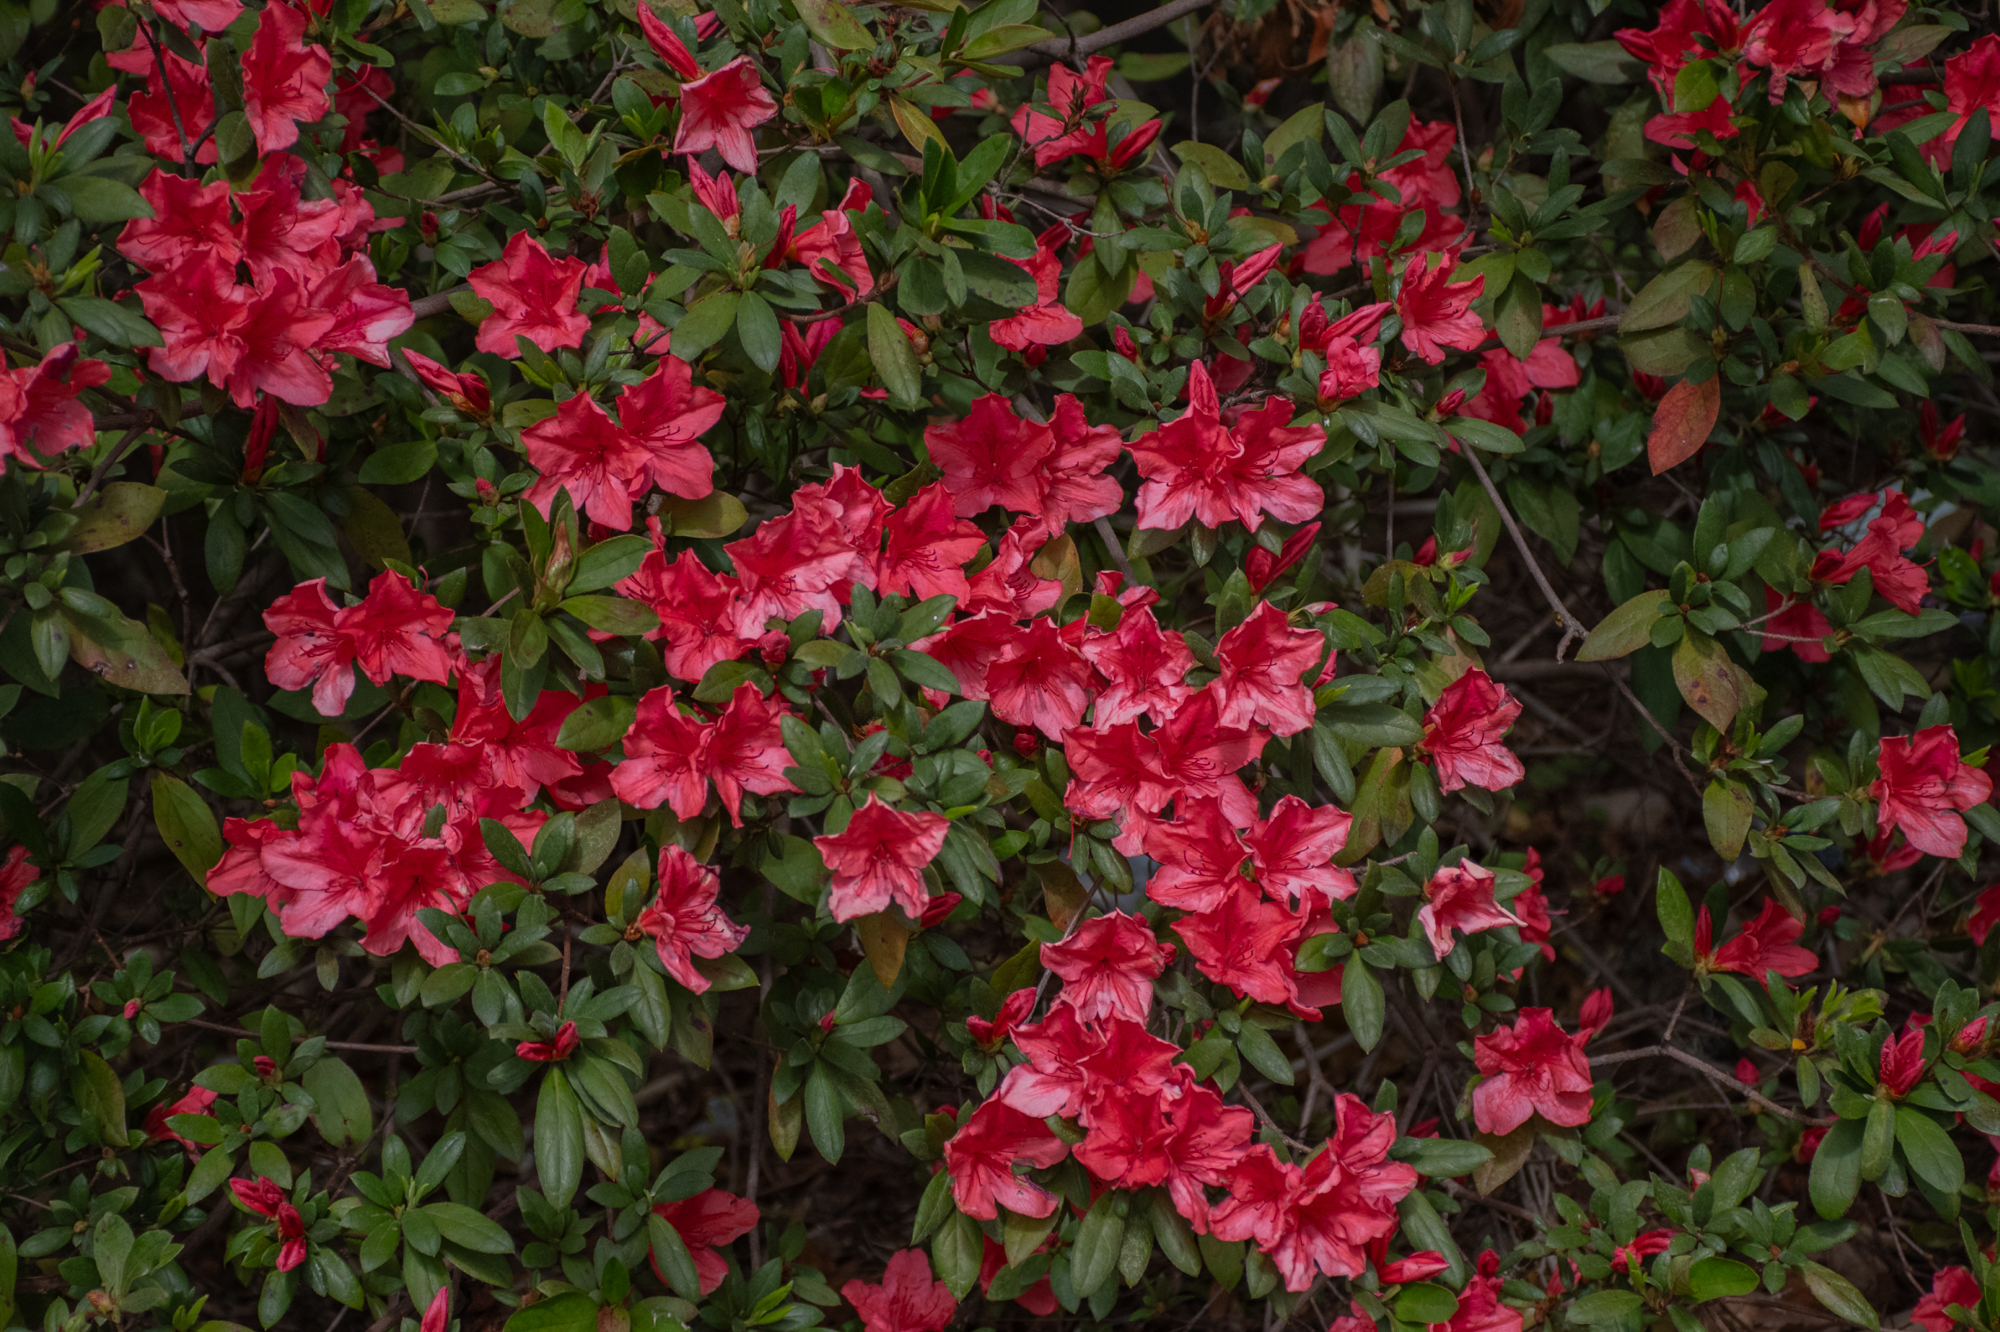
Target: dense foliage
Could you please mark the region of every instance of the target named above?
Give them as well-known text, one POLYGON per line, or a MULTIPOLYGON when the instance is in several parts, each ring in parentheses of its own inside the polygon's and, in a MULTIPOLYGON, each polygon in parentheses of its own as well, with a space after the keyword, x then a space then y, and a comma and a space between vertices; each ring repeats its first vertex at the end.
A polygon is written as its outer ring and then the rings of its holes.
POLYGON ((1093 15, 1026 0, 266 0, 127 0, 89 8, 0 0, 0 185, 0 743, 0 1310, 5 1326, 932 1332, 1033 1322, 1494 1332, 1834 1323, 2000 1327, 2000 904, 1987 747, 2000 733, 2000 490, 1991 427, 1999 40, 1972 14, 1892 0, 1328 3, 1233 0, 1093 15))

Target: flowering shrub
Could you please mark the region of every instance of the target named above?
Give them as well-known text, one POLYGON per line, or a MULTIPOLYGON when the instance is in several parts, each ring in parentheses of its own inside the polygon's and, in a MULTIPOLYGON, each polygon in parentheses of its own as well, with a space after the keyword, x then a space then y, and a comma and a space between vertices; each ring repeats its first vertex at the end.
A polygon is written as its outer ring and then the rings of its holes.
POLYGON ((1486 1332, 1743 1324, 1782 1306, 1833 1323, 2000 1327, 2000 942, 1988 745, 2000 732, 2000 487, 1972 421, 1991 418, 1999 39, 1954 9, 1830 0, 1308 6, 1229 0, 1099 16, 1021 0, 662 0, 116 0, 0 8, 13 138, 0 146, 0 673, 0 1315, 4 1326, 931 1332, 1034 1321, 1486 1332))

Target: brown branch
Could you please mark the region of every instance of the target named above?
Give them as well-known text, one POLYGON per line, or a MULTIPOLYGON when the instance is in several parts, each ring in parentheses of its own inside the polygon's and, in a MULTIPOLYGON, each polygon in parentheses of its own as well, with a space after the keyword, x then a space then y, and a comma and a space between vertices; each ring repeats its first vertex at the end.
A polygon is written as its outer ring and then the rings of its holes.
MULTIPOLYGON (((1051 39, 1031 44, 1026 51, 1049 60, 1075 59, 1164 26, 1207 7, 1212 0, 1171 0, 1160 8, 1102 29, 1080 38, 1051 39)), ((1023 68, 1034 68, 1041 61, 1023 62, 1023 68)))
POLYGON ((1519 553, 1526 562, 1532 576, 1563 628, 1563 635, 1556 648, 1555 659, 1560 662, 1572 640, 1586 637, 1589 631, 1573 614, 1553 588, 1530 549, 1521 530, 1487 471, 1479 461, 1473 449, 1468 446, 1460 451, 1473 470, 1496 508, 1519 553))
POLYGON ((1639 1049, 1592 1057, 1590 1063, 1592 1069, 1653 1058, 1668 1058, 1700 1073, 1719 1086, 1733 1090, 1761 1108, 1801 1124, 1812 1127, 1826 1127, 1836 1122, 1833 1117, 1821 1118, 1811 1117, 1771 1100, 1756 1089, 1691 1053, 1670 1045, 1655 1045, 1639 1049))
POLYGON ((411 301, 411 309, 414 317, 420 319, 442 313, 451 307, 450 297, 457 293, 471 290, 469 283, 460 285, 411 301))
MULTIPOLYGON (((419 1054, 418 1046, 410 1045, 399 1045, 345 1042, 327 1040, 323 1043, 326 1049, 370 1053, 401 1054, 419 1054)), ((259 1038, 261 1033, 244 1028, 215 1023, 200 1019, 190 1019, 184 1025, 236 1036, 259 1038)))
POLYGON ((1939 319, 1932 319, 1935 326, 1941 329, 1969 334, 1988 336, 2000 336, 2000 326, 1964 323, 1939 319))
POLYGON ((100 487, 111 469, 120 461, 134 443, 148 429, 146 424, 132 426, 94 470, 87 483, 72 506, 72 510, 82 508, 100 487))

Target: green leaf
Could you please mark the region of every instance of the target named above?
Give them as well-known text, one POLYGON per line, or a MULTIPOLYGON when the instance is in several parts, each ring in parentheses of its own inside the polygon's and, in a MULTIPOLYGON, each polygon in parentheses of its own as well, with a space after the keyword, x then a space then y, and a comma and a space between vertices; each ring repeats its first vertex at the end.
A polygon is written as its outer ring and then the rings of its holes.
POLYGON ((692 306, 672 331, 673 355, 692 363, 722 339, 735 324, 740 293, 726 288, 716 292, 692 306))
MULTIPOLYGON (((599 1305, 588 1295, 575 1290, 537 1301, 520 1309, 506 1320, 503 1332, 599 1332, 599 1305)), ((688 1298, 699 1298, 698 1288, 688 1298)), ((650 1218, 662 1226, 666 1224, 658 1218, 650 1218)))
POLYGON ((100 1144, 108 1147, 123 1148, 128 1145, 126 1125, 126 1100, 122 1081, 101 1056, 92 1050, 78 1051, 79 1064, 71 1073, 71 1092, 87 1123, 94 1127, 100 1144))
MULTIPOLYGON (((68 628, 70 659, 107 682, 143 693, 170 695, 187 694, 188 686, 184 676, 163 647, 151 635, 145 626, 113 610, 108 615, 88 614, 71 609, 62 614, 68 628)), ((66 599, 77 589, 65 589, 66 599)))
POLYGON ((807 27, 820 42, 832 49, 842 51, 871 50, 876 44, 875 37, 840 0, 799 0, 796 6, 807 27))
POLYGON ((1381 984, 1366 964, 1357 956, 1348 961, 1343 971, 1341 985, 1341 1009, 1357 1042, 1364 1051, 1372 1050, 1381 1038, 1386 1009, 1386 1002, 1381 984))
POLYGON ((676 1292, 691 1300, 700 1298, 699 1275, 687 1246, 675 1228, 659 1215, 649 1215, 647 1221, 648 1234, 653 1261, 676 1292))
POLYGON ((730 535, 740 529, 747 520, 747 510, 737 497, 723 491, 714 491, 698 500, 672 496, 662 496, 658 511, 659 517, 670 524, 668 530, 673 536, 700 538, 718 538, 730 535))
POLYGON ((1119 1210, 1124 1201, 1120 1192, 1106 1191, 1090 1208, 1079 1228, 1071 1256, 1071 1277, 1077 1294, 1087 1296, 1113 1278, 1123 1242, 1126 1223, 1119 1210))
POLYGON ((777 317, 764 297, 754 292, 745 292, 738 302, 736 328, 739 339, 753 363, 768 374, 776 370, 782 348, 782 341, 777 317))
POLYGON ((350 1066, 337 1057, 325 1056, 311 1066, 302 1077, 302 1087, 314 1100, 313 1121, 325 1140, 336 1149, 367 1142, 372 1135, 373 1123, 371 1103, 361 1082, 350 1066))
POLYGON ((1424 739, 1423 725, 1401 710, 1385 703, 1351 702, 1336 700, 1318 711, 1319 722, 1340 738, 1357 742, 1372 748, 1413 745, 1424 739))
POLYGON ((1629 334, 1678 324, 1686 315, 1693 297, 1707 292, 1714 283, 1717 272, 1712 264, 1698 260, 1688 262, 1660 274, 1642 288, 1621 318, 1618 328, 1619 334, 1629 334))
POLYGON ((1623 657, 1647 645, 1652 626, 1665 612, 1670 593, 1663 588, 1640 593, 1621 604, 1593 629, 1578 650, 1576 661, 1592 662, 1623 657))
POLYGON ((1001 24, 972 38, 959 53, 960 58, 967 61, 989 60, 994 57, 1018 50, 1052 36, 1047 30, 1031 24, 1001 24))
POLYGON ((1820 1264, 1809 1261, 1800 1266, 1800 1274, 1810 1292, 1826 1309, 1849 1322, 1871 1329, 1879 1328, 1880 1320, 1876 1310, 1848 1279, 1820 1264))
POLYGON ((1702 801, 1704 824, 1712 845, 1725 862, 1732 862, 1740 855, 1749 831, 1755 807, 1747 791, 1738 782, 1715 779, 1705 789, 1702 801))
POLYGON ((639 637, 660 626, 659 616, 649 605, 623 597, 598 595, 571 596, 561 603, 561 609, 574 616, 589 628, 621 637, 639 637))
POLYGON ((1184 164, 1198 167, 1211 184, 1221 189, 1246 192, 1250 186, 1249 177, 1241 163, 1217 145, 1190 141, 1174 145, 1172 152, 1184 164))
POLYGON ((892 405, 905 409, 913 408, 918 404, 921 387, 921 375, 914 351, 893 315, 880 302, 871 302, 867 307, 867 328, 869 357, 890 394, 892 405))
POLYGON ((1689 1296, 1697 1303, 1718 1298, 1749 1294, 1759 1286, 1760 1278, 1755 1270, 1742 1263, 1726 1258, 1711 1256, 1695 1262, 1689 1270, 1689 1296))
POLYGON ((1446 424, 1445 429, 1452 437, 1490 453, 1501 454, 1523 453, 1525 445, 1520 436, 1505 427, 1476 418, 1453 417, 1446 424))
POLYGON ((622 739, 629 729, 636 712, 636 704, 630 697, 608 695, 586 701, 575 708, 563 722, 555 738, 558 747, 578 752, 594 752, 608 748, 622 739))
POLYGON ((1447 1323, 1457 1314, 1459 1303, 1455 1295, 1444 1287, 1426 1282, 1403 1286, 1393 1305, 1395 1318, 1400 1322, 1411 1324, 1447 1323))
POLYGON ((199 793, 168 773, 156 771, 150 783, 155 824, 168 847, 198 883, 206 884, 206 875, 221 860, 223 841, 213 813, 199 793))
POLYGON ((1457 1178, 1471 1173, 1493 1157, 1492 1151, 1479 1143, 1466 1140, 1439 1138, 1405 1139, 1411 1150, 1397 1152, 1397 1159, 1411 1165, 1422 1175, 1429 1178, 1457 1178))
POLYGON ((377 449, 362 465, 359 471, 359 480, 365 484, 405 484, 419 480, 428 473, 437 460, 436 442, 426 438, 377 449))
POLYGON ((75 324, 117 346, 124 347, 163 346, 163 340, 157 329, 141 314, 100 297, 68 296, 57 299, 56 304, 75 324))
POLYGON ((609 587, 636 572, 647 554, 654 549, 652 542, 644 537, 629 534, 614 537, 586 548, 578 555, 566 590, 571 596, 597 591, 609 587))
POLYGON ((1915 1175, 1934 1190, 1943 1194, 1956 1194, 1964 1181, 1964 1163, 1959 1149, 1952 1141, 1948 1132, 1924 1111, 1912 1105, 1900 1105, 1895 1108, 1895 1138, 1915 1175))
POLYGON ((472 1207, 452 1202, 438 1202, 424 1205, 422 1210, 435 1223, 444 1240, 479 1253, 512 1254, 514 1246, 505 1229, 472 1207))
POLYGON ((1627 1290, 1607 1289, 1594 1291, 1580 1297, 1567 1306, 1565 1312, 1569 1321, 1586 1325, 1619 1322, 1643 1307, 1643 1299, 1638 1293, 1627 1290))
POLYGON ((535 1120, 535 1164, 544 1195, 554 1207, 567 1207, 580 1184, 584 1159, 584 1110, 561 1067, 550 1067, 538 1092, 535 1120))
POLYGON ((68 196, 72 214, 80 223, 95 225, 154 217, 153 209, 133 187, 105 175, 75 174, 50 182, 68 196))
POLYGON ((1861 1181, 1860 1166, 1863 1126, 1860 1120, 1844 1119, 1831 1126, 1816 1152, 1811 1164, 1809 1180, 1809 1196, 1818 1214, 1826 1220, 1837 1220, 1853 1202, 1861 1181))

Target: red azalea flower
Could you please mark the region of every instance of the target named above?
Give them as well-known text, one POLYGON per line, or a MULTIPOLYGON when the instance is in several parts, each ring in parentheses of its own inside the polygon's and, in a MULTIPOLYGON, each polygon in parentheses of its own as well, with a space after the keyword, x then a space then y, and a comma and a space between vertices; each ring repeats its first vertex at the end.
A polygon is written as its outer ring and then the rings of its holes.
POLYGON ((1018 629, 986 669, 986 686, 995 718, 1016 726, 1032 726, 1053 741, 1061 742, 1081 720, 1090 698, 1091 668, 1078 651, 1068 644, 1051 620, 1037 616, 1023 629, 1018 629))
POLYGON ((1395 307, 1403 323, 1401 339, 1406 348, 1430 365, 1442 363, 1446 347, 1473 351, 1485 340, 1486 332, 1478 316, 1469 307, 1483 294, 1485 280, 1482 274, 1468 282, 1454 283, 1449 280, 1456 269, 1456 256, 1450 253, 1435 255, 1436 263, 1429 263, 1424 255, 1414 255, 1405 265, 1395 307))
POLYGON ((757 154, 752 129, 777 115, 777 103, 763 87, 756 67, 747 56, 740 56, 704 76, 683 83, 680 88, 681 116, 672 151, 693 156, 712 146, 733 169, 750 175, 757 170, 757 154))
POLYGON ((738 657, 757 640, 738 635, 735 629, 736 579, 710 571, 693 550, 684 550, 670 563, 664 556, 658 519, 651 520, 655 549, 647 554, 636 573, 614 585, 617 593, 648 605, 661 619, 660 627, 645 636, 658 641, 666 670, 681 681, 698 682, 715 663, 738 657))
MULTIPOLYGON (((1906 613, 1915 614, 1930 586, 1924 569, 1904 557, 1900 552, 1913 546, 1923 537, 1924 524, 1901 492, 1892 490, 1881 493, 1882 512, 1868 523, 1866 534, 1845 554, 1830 550, 1819 552, 1808 575, 1814 583, 1845 584, 1863 568, 1869 569, 1875 590, 1906 613)), ((1875 494, 1856 496, 1831 507, 1822 517, 1822 531, 1848 523, 1874 505, 1875 494)))
POLYGON ((708 990, 711 981, 694 966, 692 957, 719 958, 727 955, 747 939, 750 928, 734 924, 719 905, 720 877, 714 868, 700 863, 680 845, 669 843, 661 852, 658 869, 659 893, 634 919, 635 928, 654 939, 658 956, 668 975, 697 995, 708 990))
POLYGON ((402 354, 420 381, 457 410, 469 416, 484 419, 491 415, 490 391, 484 379, 477 374, 455 372, 415 350, 403 349, 402 354))
POLYGON ((564 1022, 559 1028, 552 1042, 522 1041, 517 1044, 516 1053, 519 1058, 535 1062, 557 1062, 567 1060, 579 1046, 580 1041, 575 1022, 564 1022))
POLYGON ((1924 1068, 1923 1050, 1925 1033, 1922 1026, 1913 1026, 1898 1037, 1885 1039, 1879 1054, 1879 1089, 1893 1099, 1900 1099, 1907 1095, 1921 1078, 1924 1068))
MULTIPOLYGON (((652 1211, 676 1231, 694 1261, 702 1296, 714 1293, 728 1275, 728 1264, 720 1249, 753 1230, 759 1219, 757 1204, 713 1187, 687 1200, 657 1204, 652 1211)), ((655 1273, 664 1283, 665 1277, 659 1271, 658 1256, 649 1252, 655 1273)))
POLYGON ((1318 521, 1303 526, 1284 542, 1276 555, 1262 545, 1253 546, 1244 559, 1244 571, 1253 593, 1260 595, 1269 584, 1300 561, 1310 549, 1321 527, 1318 521))
POLYGON ((1211 529, 1235 519, 1254 533, 1266 514, 1284 523, 1303 523, 1317 517, 1325 501, 1319 486, 1298 471, 1326 442, 1320 426, 1289 427, 1294 408, 1286 399, 1271 397, 1260 410, 1243 414, 1233 426, 1224 426, 1215 387, 1206 368, 1198 361, 1190 369, 1187 413, 1135 440, 1130 449, 1139 473, 1146 479, 1137 496, 1139 528, 1175 529, 1192 519, 1211 529))
POLYGON ((1592 1103, 1592 1082, 1583 1050, 1587 1036, 1566 1034, 1556 1023, 1551 1009, 1525 1008, 1513 1026, 1475 1038, 1475 1063, 1485 1078, 1473 1092, 1474 1119, 1479 1131, 1500 1135, 1510 1133, 1537 1113, 1554 1126, 1574 1127, 1589 1122, 1592 1103))
POLYGON ((1314 903, 1350 898, 1358 889, 1352 873, 1330 862, 1344 848, 1353 822, 1352 816, 1332 805, 1309 805, 1297 795, 1285 795, 1275 803, 1268 818, 1260 820, 1242 838, 1251 853, 1253 874, 1266 893, 1302 908, 1314 903))
POLYGON ((1028 260, 1008 260, 1028 273, 1036 285, 1036 301, 1017 314, 991 323, 988 332, 997 346, 1020 352, 1033 347, 1059 345, 1080 335, 1084 327, 1082 320, 1062 303, 1060 288, 1061 262, 1054 250, 1038 247, 1036 254, 1028 260))
POLYGON ((987 541, 978 526, 954 516, 952 494, 942 481, 926 486, 885 518, 885 547, 874 559, 876 586, 881 593, 904 595, 920 600, 939 595, 951 595, 963 601, 971 593, 963 568, 987 541))
POLYGON ((205 1115, 218 1096, 214 1091, 195 1086, 173 1103, 159 1102, 148 1109, 144 1129, 148 1143, 170 1141, 178 1143, 192 1155, 200 1155, 201 1148, 172 1129, 167 1122, 170 1118, 179 1115, 205 1115))
POLYGON ((995 1018, 991 1022, 976 1016, 967 1016, 966 1023, 969 1034, 982 1049, 993 1050, 1010 1038, 1034 1007, 1037 996, 1034 988, 1024 988, 1011 993, 1003 1001, 995 1018))
POLYGON ((1830 660, 1830 655, 1820 640, 1833 632, 1832 626, 1821 612, 1807 600, 1787 597, 1766 586, 1765 591, 1766 616, 1761 650, 1768 653, 1790 648, 1802 661, 1821 663, 1830 660))
POLYGON ((861 1315, 865 1332, 940 1332, 952 1322, 957 1310, 957 1302, 946 1282, 934 1280, 929 1259, 922 1250, 904 1249, 890 1256, 881 1284, 872 1286, 854 1278, 843 1285, 840 1293, 861 1315))
POLYGON ((248 1211, 275 1220, 280 1247, 275 1266, 280 1273, 297 1267, 306 1257, 306 1236, 302 1217, 277 1183, 261 1175, 256 1181, 233 1177, 229 1182, 235 1197, 248 1211))
POLYGON ((555 258, 529 231, 520 231, 511 236, 499 261, 473 268, 467 278, 475 294, 495 306, 492 313, 482 320, 476 338, 477 349, 508 359, 518 359, 520 353, 515 338, 522 335, 543 351, 580 347, 591 320, 574 309, 583 284, 586 265, 574 257, 555 258))
POLYGON ((1195 664, 1192 653, 1181 636, 1164 632, 1150 607, 1124 613, 1114 631, 1090 633, 1079 649, 1109 686, 1096 693, 1092 726, 1101 730, 1148 715, 1156 723, 1165 722, 1194 691, 1182 681, 1195 664))
POLYGON ((1173 945, 1159 942, 1145 920, 1119 911, 1082 922, 1063 942, 1041 945, 1042 965, 1066 982, 1058 1001, 1075 1007, 1082 1020, 1091 1021, 1112 1014, 1143 1023, 1152 999, 1152 980, 1161 974, 1176 954, 1173 945))
POLYGON ((231 189, 225 179, 206 184, 155 168, 138 191, 152 209, 154 216, 128 221, 119 237, 118 252, 142 268, 156 272, 175 268, 193 255, 208 252, 231 264, 241 257, 241 246, 230 217, 231 189))
POLYGON ((1497 791, 1521 781, 1526 773, 1518 758, 1500 742, 1518 717, 1524 705, 1477 667, 1467 671, 1445 689, 1424 715, 1425 736, 1418 749, 1435 760, 1439 789, 1447 794, 1469 785, 1497 791))
POLYGON ((1451 1263, 1438 1252, 1426 1250, 1413 1254, 1406 1258, 1379 1265, 1377 1269, 1378 1277, 1383 1284, 1393 1285, 1424 1281, 1449 1269, 1451 1263))
POLYGON ((1804 927, 1773 899, 1765 898, 1758 917, 1718 949, 1711 950, 1712 927, 1706 905, 1698 910, 1693 945, 1696 971, 1724 971, 1740 973, 1761 982, 1768 970, 1789 978, 1804 975, 1816 969, 1818 961, 1813 952, 1795 944, 1804 927))
POLYGON ((1317 666, 1327 646, 1323 632, 1291 628, 1286 614, 1270 602, 1261 602, 1245 620, 1224 634, 1214 650, 1221 674, 1215 682, 1221 724, 1234 727, 1266 726, 1277 736, 1291 735, 1312 728, 1315 710, 1312 694, 1300 679, 1317 666))
POLYGON ((1164 1184, 1174 1205, 1198 1234, 1208 1231, 1209 1206, 1204 1187, 1223 1184, 1248 1149, 1255 1129, 1251 1111, 1225 1105, 1213 1089, 1195 1084, 1187 1070, 1163 1087, 1109 1082, 1089 1111, 1089 1136, 1075 1148, 1076 1159, 1099 1181, 1110 1187, 1131 1190, 1164 1184))
POLYGON ((440 1286, 430 1299, 420 1321, 419 1332, 445 1332, 449 1325, 450 1283, 440 1286))
MULTIPOLYGON (((1978 1312, 1983 1294, 1979 1283, 1966 1268, 1948 1265, 1935 1271, 1931 1289, 1917 1303, 1911 1313, 1912 1320, 1930 1332, 1949 1332, 1961 1322, 1949 1313, 1948 1309, 1955 1306, 1978 1312)), ((1995 40, 1996 47, 2000 47, 2000 40, 1995 40)))
POLYGON ((1516 915, 1499 906, 1495 899, 1496 875, 1467 859, 1458 865, 1440 868, 1424 888, 1425 905, 1418 911, 1418 919, 1437 957, 1442 960, 1456 947, 1452 933, 1454 927, 1468 934, 1522 923, 1516 915))
POLYGON ((47 352, 36 365, 15 368, 0 376, 0 473, 11 459, 39 471, 44 457, 94 444, 97 429, 89 409, 76 399, 83 390, 108 382, 111 368, 103 361, 80 358, 76 342, 65 342, 47 352))
POLYGON ((1665 1251, 1669 1248, 1676 1232, 1668 1227, 1642 1233, 1634 1238, 1630 1243, 1617 1248, 1612 1259, 1613 1269, 1635 1274, 1643 1259, 1665 1251))
POLYGON ((997 1219, 999 1205, 1018 1215, 1037 1218, 1049 1216, 1058 1205, 1057 1197, 1012 1170, 1018 1160, 1043 1169, 1066 1158, 1070 1149, 1039 1119, 1030 1117, 996 1099, 983 1103, 944 1146, 944 1164, 959 1211, 982 1221, 997 1219))
POLYGON ((927 427, 924 440, 932 461, 943 471, 943 483, 953 497, 956 516, 972 517, 997 504, 1011 512, 1032 513, 1037 507, 1042 489, 1036 472, 1045 457, 1055 449, 1054 432, 1018 417, 1006 397, 991 393, 974 399, 966 416, 957 422, 927 427))
POLYGON ((1394 1234, 1399 1224, 1395 1205, 1418 1184, 1415 1168, 1386 1160, 1397 1135, 1393 1114, 1372 1114, 1358 1097, 1343 1093, 1335 1097, 1336 1132, 1325 1147, 1302 1167, 1277 1162, 1267 1146, 1251 1147, 1227 1181, 1232 1197, 1215 1207, 1211 1219, 1212 1233, 1226 1241, 1254 1238, 1275 1265, 1289 1291, 1308 1290, 1316 1274, 1347 1278, 1363 1273, 1368 1262, 1365 1246, 1394 1234))
POLYGON ((928 898, 921 870, 936 858, 950 829, 949 820, 936 813, 896 810, 871 793, 840 834, 815 837, 814 842, 832 875, 828 904, 834 919, 843 922, 884 911, 893 902, 914 919, 922 915, 928 898))
POLYGON ((325 47, 304 45, 303 38, 309 22, 304 14, 284 3, 268 4, 260 15, 255 36, 241 63, 243 107, 261 154, 269 154, 289 148, 299 141, 298 123, 321 120, 332 109, 325 88, 332 74, 331 54, 325 47))
POLYGON ((1228 986, 1239 995, 1273 1005, 1291 1005, 1298 997, 1291 946, 1302 933, 1306 920, 1280 904, 1263 899, 1245 883, 1222 897, 1215 909, 1198 912, 1176 922, 1174 928, 1185 943, 1198 971, 1211 980, 1228 986))
POLYGON ((312 688, 314 707, 325 717, 339 717, 345 710, 354 686, 353 665, 379 686, 397 675, 439 683, 448 682, 453 667, 452 654, 443 640, 455 616, 427 593, 418 592, 401 574, 387 570, 372 581, 366 597, 354 607, 336 608, 326 594, 324 578, 302 584, 275 601, 262 617, 277 639, 265 656, 267 675, 280 689, 312 688))
POLYGON ((1951 725, 1929 727, 1911 736, 1884 736, 1878 744, 1879 776, 1869 790, 1878 803, 1877 820, 1881 833, 1900 827, 1910 845, 1925 854, 1954 858, 1963 854, 1967 830, 1959 812, 1985 802, 1992 794, 1992 780, 1983 771, 1961 762, 1959 742, 1951 725))

